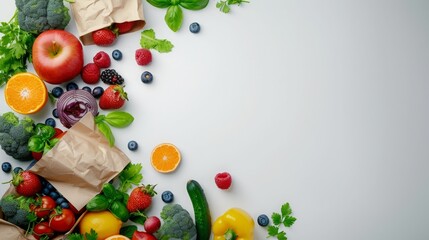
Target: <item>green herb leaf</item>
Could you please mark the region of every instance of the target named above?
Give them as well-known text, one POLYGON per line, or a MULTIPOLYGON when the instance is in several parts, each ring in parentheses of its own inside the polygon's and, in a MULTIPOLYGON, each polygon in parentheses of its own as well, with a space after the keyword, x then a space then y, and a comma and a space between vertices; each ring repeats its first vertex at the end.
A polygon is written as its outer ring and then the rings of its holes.
POLYGON ((282 216, 278 213, 273 213, 271 217, 273 221, 273 224, 276 225, 280 225, 282 222, 282 216))
POLYGON ((286 227, 291 227, 294 223, 296 220, 296 218, 292 216, 285 216, 284 220, 283 221, 283 225, 286 227))
POLYGON ((220 11, 224 13, 228 13, 230 12, 230 8, 228 4, 227 5, 227 1, 221 1, 217 3, 216 2, 216 7, 219 8, 220 11))
POLYGON ((281 231, 280 228, 283 223, 284 228, 285 227, 290 227, 295 223, 296 219, 295 217, 291 216, 292 212, 292 210, 289 203, 286 203, 281 206, 280 213, 273 212, 271 216, 273 225, 269 225, 267 229, 268 235, 268 237, 275 237, 279 240, 287 240, 286 233, 285 231, 281 231))
POLYGON ((105 116, 104 121, 106 122, 110 125, 114 127, 121 128, 129 126, 134 120, 134 117, 130 114, 126 112, 120 111, 114 111, 109 113, 105 116))
POLYGON ((271 226, 273 225, 269 226, 268 225, 267 231, 269 236, 277 236, 277 235, 279 232, 279 227, 275 226, 271 226))
POLYGON ((147 218, 146 214, 145 213, 140 211, 138 211, 130 213, 130 217, 129 219, 134 222, 140 224, 142 224, 143 225, 147 218))
POLYGON ((291 208, 290 207, 289 203, 286 203, 282 205, 281 208, 281 215, 284 216, 290 215, 292 212, 291 208))
POLYGON ((287 240, 286 233, 283 231, 279 232, 277 235, 277 239, 280 240, 287 240))
POLYGON ((183 17, 183 13, 181 7, 177 5, 173 5, 169 7, 168 8, 166 14, 164 18, 164 19, 168 26, 172 31, 177 32, 180 28, 182 24, 183 17))
POLYGON ((105 136, 108 141, 110 146, 114 146, 115 140, 114 136, 111 130, 111 129, 107 123, 103 122, 98 122, 96 124, 100 132, 105 136))
POLYGON ((171 5, 171 1, 169 0, 147 0, 148 4, 149 3, 153 6, 159 8, 166 8, 170 6, 171 5))
POLYGON ((96 240, 98 239, 98 235, 96 231, 93 228, 92 230, 91 228, 90 233, 85 233, 85 236, 86 240, 96 240))
POLYGON ((142 31, 141 35, 140 44, 142 48, 150 49, 154 49, 161 53, 163 53, 170 52, 174 46, 171 42, 165 39, 156 39, 155 33, 153 29, 150 29, 142 31))
POLYGON ((121 227, 120 232, 120 234, 126 236, 131 239, 134 233, 134 232, 138 230, 138 227, 134 225, 129 225, 121 227))
POLYGON ((179 5, 187 9, 192 10, 200 10, 204 8, 208 5, 209 0, 181 0, 179 3, 179 5))
POLYGON ((140 184, 143 178, 143 175, 141 174, 142 166, 140 163, 132 164, 134 163, 129 163, 121 172, 119 175, 120 185, 119 184, 118 190, 122 192, 126 192, 130 189, 131 189, 133 185, 137 185, 136 186, 140 184))

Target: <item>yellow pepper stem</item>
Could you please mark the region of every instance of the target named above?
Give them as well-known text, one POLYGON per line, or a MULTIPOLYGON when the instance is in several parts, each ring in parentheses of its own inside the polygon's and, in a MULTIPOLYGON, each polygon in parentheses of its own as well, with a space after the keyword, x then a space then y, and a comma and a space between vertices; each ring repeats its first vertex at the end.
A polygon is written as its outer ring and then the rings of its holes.
POLYGON ((224 235, 225 239, 226 240, 236 240, 237 236, 233 229, 228 229, 225 233, 224 235))

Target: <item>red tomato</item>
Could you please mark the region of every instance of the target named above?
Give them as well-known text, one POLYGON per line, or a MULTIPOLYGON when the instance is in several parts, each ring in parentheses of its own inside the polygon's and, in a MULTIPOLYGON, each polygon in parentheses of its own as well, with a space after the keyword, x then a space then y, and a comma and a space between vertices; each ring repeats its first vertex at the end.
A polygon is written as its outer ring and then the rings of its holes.
POLYGON ((153 235, 146 232, 140 231, 135 231, 133 235, 132 234, 132 239, 130 240, 156 240, 156 239, 153 235))
POLYGON ((65 208, 63 209, 57 209, 51 213, 50 218, 49 225, 54 231, 59 232, 66 232, 70 230, 72 228, 76 221, 76 219, 74 213, 70 210, 65 208))
POLYGON ((63 133, 63 131, 62 130, 58 128, 54 128, 55 132, 54 136, 51 138, 59 138, 60 139, 62 137, 63 133), (58 137, 59 135, 60 137, 58 137))
POLYGON ((39 223, 38 223, 34 226, 32 235, 37 239, 50 239, 53 235, 54 237, 54 231, 53 229, 49 227, 49 223, 47 222, 41 222, 39 223))
POLYGON ((53 211, 56 206, 56 203, 54 199, 49 196, 41 196, 43 197, 38 197, 36 200, 36 205, 33 206, 32 209, 35 213, 38 218, 43 218, 47 216, 53 211))
POLYGON ((43 155, 43 152, 31 152, 33 159, 37 160, 36 161, 40 160, 43 155))

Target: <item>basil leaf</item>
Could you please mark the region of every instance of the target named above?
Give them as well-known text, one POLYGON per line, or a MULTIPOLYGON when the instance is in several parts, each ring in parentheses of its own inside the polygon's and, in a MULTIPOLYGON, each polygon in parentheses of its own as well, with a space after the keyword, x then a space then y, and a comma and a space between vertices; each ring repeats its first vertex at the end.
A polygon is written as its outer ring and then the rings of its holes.
POLYGON ((204 8, 208 5, 209 0, 181 0, 179 4, 181 6, 187 9, 192 10, 200 10, 204 8))
POLYGON ((45 144, 45 141, 39 136, 35 135, 31 137, 30 138, 28 142, 28 150, 32 152, 43 152, 45 144))
POLYGON ((175 5, 168 7, 168 8, 164 19, 168 26, 172 31, 177 32, 180 28, 182 23, 183 17, 183 13, 181 7, 177 5, 175 5))
POLYGON ((121 227, 120 232, 120 234, 126 236, 131 239, 132 239, 132 235, 133 237, 134 232, 138 230, 138 227, 135 225, 129 225, 121 227))
POLYGON ((111 130, 109 126, 109 125, 104 122, 100 122, 96 124, 100 132, 105 136, 108 141, 110 146, 113 146, 115 141, 115 139, 111 130))
POLYGON ((116 196, 116 191, 115 187, 111 184, 110 183, 107 183, 103 184, 103 186, 102 191, 105 197, 109 198, 109 199, 117 197, 116 196))
POLYGON ((134 119, 134 117, 130 114, 126 112, 118 111, 114 111, 116 112, 111 112, 106 115, 104 119, 105 122, 114 127, 121 128, 129 126, 133 121, 134 119))
POLYGON ((171 5, 172 5, 170 1, 171 0, 148 0, 146 1, 155 7, 160 8, 166 8, 170 6, 171 5))

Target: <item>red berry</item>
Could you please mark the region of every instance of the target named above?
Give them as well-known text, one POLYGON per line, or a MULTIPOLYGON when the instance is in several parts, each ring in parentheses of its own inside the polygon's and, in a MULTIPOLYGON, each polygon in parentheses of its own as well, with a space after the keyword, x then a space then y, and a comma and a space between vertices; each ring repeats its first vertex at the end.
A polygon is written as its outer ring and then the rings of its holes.
POLYGON ((148 64, 152 61, 152 56, 151 52, 147 49, 141 48, 142 49, 137 49, 135 53, 135 58, 138 65, 144 66, 148 64))
POLYGON ((219 188, 224 190, 229 189, 232 183, 232 179, 231 175, 227 172, 224 172, 216 174, 215 178, 215 182, 218 187, 219 188))
POLYGON ((29 197, 34 196, 42 190, 42 186, 39 176, 34 173, 27 170, 26 170, 13 175, 12 183, 15 187, 16 192, 21 195, 29 197))
POLYGON ((113 31, 107 28, 102 28, 104 29, 97 30, 93 32, 92 33, 92 37, 95 44, 101 46, 107 46, 112 45, 115 41, 117 36, 116 35, 113 31))
POLYGON ((124 91, 123 86, 119 85, 111 85, 105 90, 104 91, 99 100, 99 107, 104 110, 109 109, 118 109, 122 107, 125 103, 126 100, 128 100, 127 95, 128 94, 124 91))
POLYGON ((99 81, 100 77, 100 70, 98 66, 94 63, 88 63, 88 64, 84 66, 81 72, 81 77, 84 82, 88 84, 95 84, 99 81))
POLYGON ((118 33, 121 34, 129 32, 133 28, 134 24, 134 23, 132 20, 131 22, 127 22, 117 23, 115 24, 117 29, 118 29, 118 33))
POLYGON ((99 51, 93 58, 93 62, 100 68, 106 68, 110 67, 111 63, 110 57, 106 52, 102 51, 99 51))
POLYGON ((160 227, 161 226, 161 222, 159 218, 155 216, 149 216, 144 223, 144 228, 147 233, 152 234, 157 231, 160 227))

